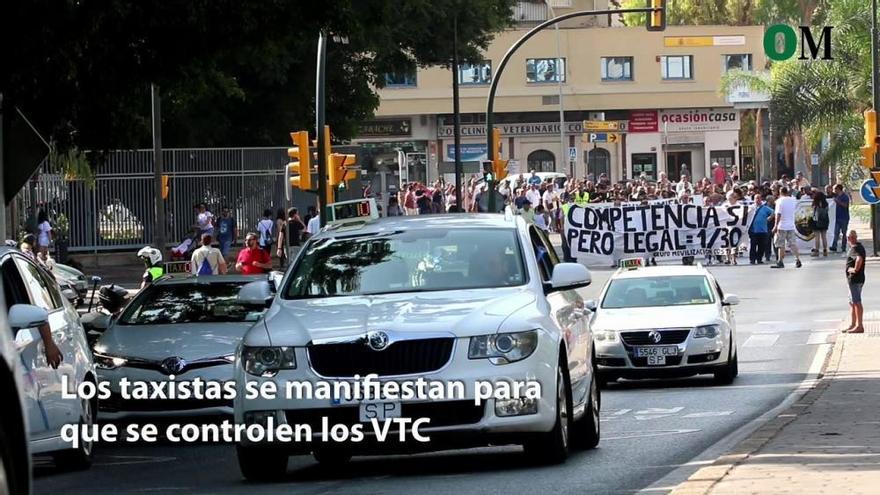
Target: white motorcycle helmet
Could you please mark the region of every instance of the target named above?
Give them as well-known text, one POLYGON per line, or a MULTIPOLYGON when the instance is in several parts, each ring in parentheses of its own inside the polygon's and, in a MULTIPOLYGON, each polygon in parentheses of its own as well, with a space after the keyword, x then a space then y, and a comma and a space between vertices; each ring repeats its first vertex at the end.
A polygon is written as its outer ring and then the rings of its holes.
POLYGON ((145 246, 138 251, 137 256, 142 259, 146 262, 148 262, 149 266, 154 266, 162 261, 162 256, 161 252, 157 249, 150 246, 145 246))

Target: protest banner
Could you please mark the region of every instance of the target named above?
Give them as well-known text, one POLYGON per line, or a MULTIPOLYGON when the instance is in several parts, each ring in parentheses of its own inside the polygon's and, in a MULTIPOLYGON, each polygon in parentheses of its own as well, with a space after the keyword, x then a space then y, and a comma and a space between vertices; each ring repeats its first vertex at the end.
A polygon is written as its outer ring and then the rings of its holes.
POLYGON ((689 204, 648 204, 638 205, 571 207, 565 221, 565 242, 569 244, 571 256, 587 265, 611 265, 621 259, 642 256, 665 260, 679 259, 686 256, 700 256, 721 254, 738 247, 746 238, 753 211, 748 205, 706 207, 689 204))

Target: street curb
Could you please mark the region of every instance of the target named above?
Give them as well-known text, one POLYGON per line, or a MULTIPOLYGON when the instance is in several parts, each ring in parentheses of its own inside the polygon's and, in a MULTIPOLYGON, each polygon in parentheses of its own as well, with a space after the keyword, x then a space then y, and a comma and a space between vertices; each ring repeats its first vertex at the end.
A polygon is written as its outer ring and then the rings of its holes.
POLYGON ((727 454, 721 456, 708 466, 699 470, 671 491, 669 495, 705 495, 731 471, 754 455, 781 432, 785 427, 807 412, 810 407, 824 392, 830 385, 838 369, 842 353, 847 337, 844 335, 837 339, 820 372, 815 383, 808 389, 797 393, 801 394, 790 407, 761 426, 750 435, 732 448, 727 454))

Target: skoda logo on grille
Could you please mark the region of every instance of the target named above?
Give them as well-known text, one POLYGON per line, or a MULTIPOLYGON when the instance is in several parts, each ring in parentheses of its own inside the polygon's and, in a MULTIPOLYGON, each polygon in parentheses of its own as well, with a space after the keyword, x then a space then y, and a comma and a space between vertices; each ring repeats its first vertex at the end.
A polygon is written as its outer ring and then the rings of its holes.
POLYGON ((662 338, 662 334, 656 330, 652 330, 648 333, 648 337, 656 344, 658 344, 661 342, 662 338))
POLYGON ((182 358, 175 356, 167 358, 162 361, 161 366, 167 374, 177 374, 184 370, 187 364, 187 362, 182 358))
POLYGON ((385 332, 381 331, 372 331, 367 333, 366 338, 366 343, 369 348, 375 351, 381 351, 388 347, 389 341, 389 336, 385 332))

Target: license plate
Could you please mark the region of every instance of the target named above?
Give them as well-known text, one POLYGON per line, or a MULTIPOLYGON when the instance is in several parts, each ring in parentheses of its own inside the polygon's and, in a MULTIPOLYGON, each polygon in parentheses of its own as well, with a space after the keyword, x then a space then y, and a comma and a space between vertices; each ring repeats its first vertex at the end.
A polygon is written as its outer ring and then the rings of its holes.
POLYGON ((676 356, 679 354, 677 346, 654 346, 650 347, 635 347, 635 357, 657 357, 676 356))
POLYGON ((647 364, 650 365, 665 365, 666 363, 666 357, 664 356, 648 356, 647 359, 647 364))
POLYGON ((400 402, 364 402, 359 405, 360 415, 360 422, 370 422, 371 419, 376 419, 382 421, 389 419, 401 417, 401 406, 400 402))

